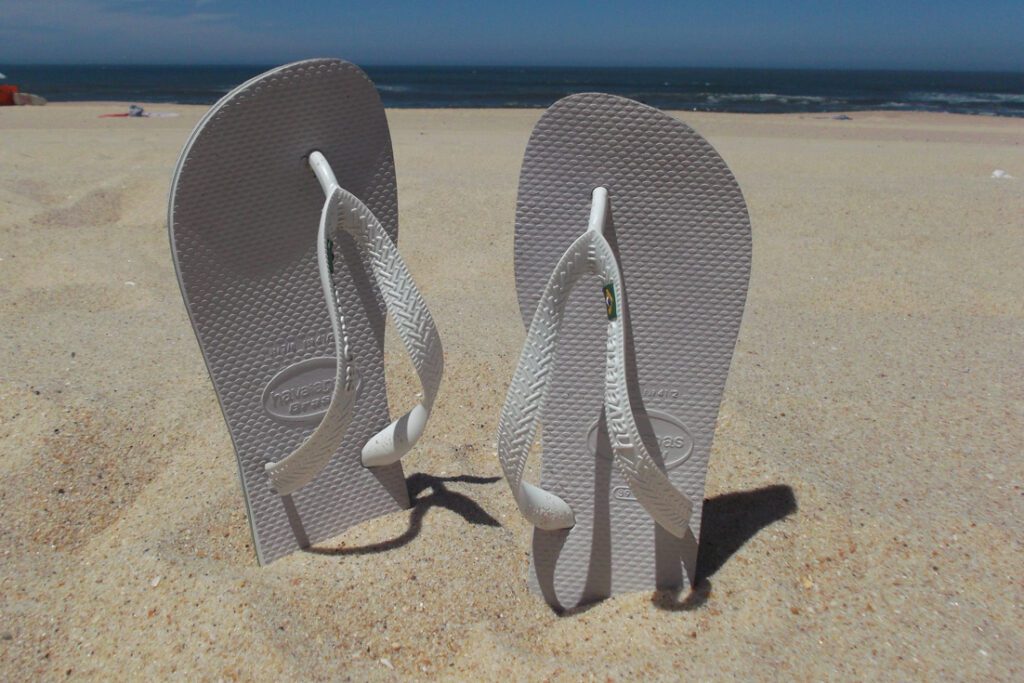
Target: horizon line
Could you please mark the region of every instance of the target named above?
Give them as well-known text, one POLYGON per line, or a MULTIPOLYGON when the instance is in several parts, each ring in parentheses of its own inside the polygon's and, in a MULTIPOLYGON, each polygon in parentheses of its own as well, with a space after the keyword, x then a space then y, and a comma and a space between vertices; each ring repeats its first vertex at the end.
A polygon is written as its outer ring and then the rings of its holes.
MULTIPOLYGON (((817 66, 813 67, 791 66, 639 65, 580 65, 558 64, 541 65, 535 64, 460 64, 448 63, 426 64, 422 63, 406 64, 377 64, 351 62, 363 69, 394 68, 451 69, 615 69, 623 70, 638 69, 678 69, 736 71, 805 71, 862 72, 976 73, 1024 75, 1024 70, 1014 70, 994 68, 983 69, 977 68, 964 69, 956 68, 921 68, 834 66, 817 66)), ((241 62, 62 62, 5 62, 0 61, 4 68, 17 67, 113 67, 140 68, 165 67, 196 67, 251 68, 272 67, 303 60, 257 62, 253 61, 241 62)))

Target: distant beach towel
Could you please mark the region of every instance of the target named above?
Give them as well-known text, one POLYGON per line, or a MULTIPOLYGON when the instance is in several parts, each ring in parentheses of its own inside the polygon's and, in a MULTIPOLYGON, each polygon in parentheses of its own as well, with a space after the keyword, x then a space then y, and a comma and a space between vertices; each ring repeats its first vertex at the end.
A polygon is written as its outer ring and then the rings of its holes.
POLYGON ((175 112, 146 112, 143 107, 135 104, 129 105, 128 112, 124 113, 113 113, 100 115, 99 118, 134 118, 138 117, 161 118, 177 117, 179 114, 175 112))

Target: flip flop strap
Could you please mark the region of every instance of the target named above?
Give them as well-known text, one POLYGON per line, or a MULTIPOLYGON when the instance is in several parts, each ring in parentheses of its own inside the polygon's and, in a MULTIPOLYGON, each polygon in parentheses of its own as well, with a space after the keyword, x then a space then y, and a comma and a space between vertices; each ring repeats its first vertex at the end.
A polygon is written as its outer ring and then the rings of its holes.
POLYGON ((604 288, 608 317, 606 332, 606 361, 604 411, 614 463, 636 498, 657 523, 679 538, 687 532, 692 502, 674 486, 644 446, 629 398, 626 370, 625 338, 626 304, 620 270, 614 252, 602 233, 607 210, 607 192, 602 188, 596 188, 589 229, 572 243, 558 261, 543 291, 529 329, 499 422, 498 437, 498 455, 507 480, 522 514, 537 527, 545 530, 566 529, 575 525, 575 516, 570 506, 559 496, 523 480, 523 473, 547 397, 549 382, 556 361, 557 343, 563 322, 566 304, 574 287, 584 275, 595 273, 607 283, 604 288))
POLYGON ((341 443, 353 414, 358 388, 345 322, 332 278, 333 264, 332 245, 329 238, 329 227, 337 224, 337 203, 328 198, 322 209, 317 241, 318 270, 335 342, 336 373, 334 387, 328 408, 316 429, 299 447, 283 459, 264 465, 273 489, 280 495, 290 495, 311 481, 322 471, 341 443))
POLYGON ((393 464, 412 448, 423 432, 439 388, 443 370, 443 353, 439 336, 430 313, 393 241, 369 208, 356 197, 339 186, 325 158, 316 151, 309 158, 326 194, 319 225, 317 255, 319 274, 335 340, 337 370, 334 389, 329 406, 319 426, 303 444, 284 459, 265 465, 273 487, 282 496, 297 490, 317 476, 337 449, 351 420, 359 387, 340 304, 333 282, 333 245, 340 231, 345 230, 353 236, 357 245, 366 252, 373 276, 419 378, 423 394, 415 407, 372 437, 362 448, 361 461, 364 466, 375 467, 393 464))
POLYGON ((418 404, 369 440, 362 450, 362 462, 368 467, 388 465, 396 462, 413 447, 422 434, 439 389, 443 371, 443 353, 440 338, 430 312, 395 244, 369 208, 355 196, 340 187, 335 187, 327 202, 336 204, 338 213, 334 231, 345 230, 354 236, 361 249, 367 253, 375 281, 420 381, 422 393, 418 404))

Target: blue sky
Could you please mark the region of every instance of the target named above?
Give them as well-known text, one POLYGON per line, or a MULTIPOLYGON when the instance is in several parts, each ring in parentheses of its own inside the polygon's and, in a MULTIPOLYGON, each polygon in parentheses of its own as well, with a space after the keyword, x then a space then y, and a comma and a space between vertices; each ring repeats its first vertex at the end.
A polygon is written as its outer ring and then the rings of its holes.
POLYGON ((284 2, 265 0, 0 0, 0 63, 200 63, 271 64, 312 56, 339 56, 364 64, 710 66, 965 69, 1024 70, 1024 0, 840 1, 785 0, 757 2, 730 0, 623 2, 566 0, 414 2, 410 0, 284 2))

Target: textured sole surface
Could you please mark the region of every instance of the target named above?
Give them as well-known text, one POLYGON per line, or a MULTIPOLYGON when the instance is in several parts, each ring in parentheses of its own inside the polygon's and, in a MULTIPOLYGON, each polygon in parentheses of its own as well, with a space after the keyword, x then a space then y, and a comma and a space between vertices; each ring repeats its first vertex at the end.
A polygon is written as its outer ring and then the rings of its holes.
POLYGON ((336 245, 335 284, 354 354, 361 387, 354 415, 341 446, 318 477, 292 496, 280 497, 270 487, 264 464, 284 458, 312 433, 329 402, 334 380, 334 342, 317 270, 316 237, 324 195, 304 157, 319 149, 333 166, 340 184, 369 206, 393 239, 397 239, 397 197, 390 134, 377 91, 360 69, 340 60, 310 60, 281 67, 247 82, 224 97, 199 124, 182 153, 173 181, 169 218, 171 244, 182 293, 233 440, 259 561, 265 563, 340 533, 359 522, 410 505, 401 464, 370 470, 360 464, 360 450, 370 437, 390 422, 382 361, 386 310, 364 257, 352 242, 336 245))
POLYGON ((541 486, 565 499, 576 513, 576 527, 562 532, 534 531, 531 586, 555 606, 568 608, 621 592, 681 587, 694 581, 706 472, 717 415, 745 303, 750 270, 751 236, 745 201, 731 173, 714 148, 685 124, 655 109, 620 97, 589 93, 564 98, 543 114, 530 139, 520 177, 516 217, 515 268, 520 309, 527 327, 551 270, 568 245, 587 227, 592 189, 602 185, 610 191, 612 230, 607 236, 621 261, 628 312, 627 354, 630 358, 630 394, 648 450, 664 462, 671 480, 695 503, 688 536, 680 541, 655 525, 616 472, 600 418, 602 414, 606 323, 601 281, 580 282, 569 300, 543 420, 541 486))

